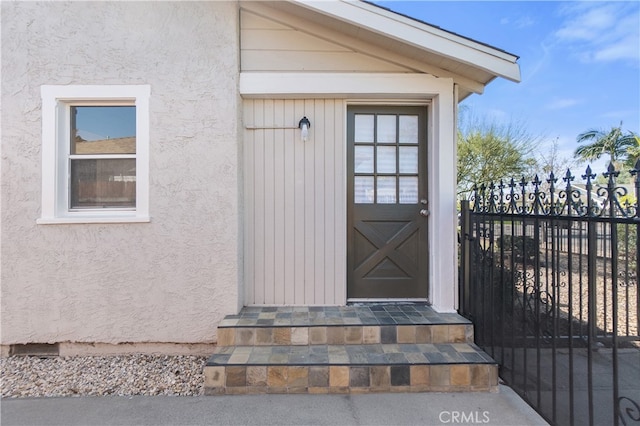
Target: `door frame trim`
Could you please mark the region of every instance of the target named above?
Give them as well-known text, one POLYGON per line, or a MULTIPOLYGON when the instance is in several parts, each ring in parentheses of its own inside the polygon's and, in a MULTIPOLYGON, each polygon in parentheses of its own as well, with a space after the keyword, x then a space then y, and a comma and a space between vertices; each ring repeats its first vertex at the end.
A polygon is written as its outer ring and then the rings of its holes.
MULTIPOLYGON (((428 301, 437 312, 457 312, 458 300, 457 283, 458 279, 457 256, 456 176, 457 164, 457 149, 456 142, 458 91, 453 81, 440 81, 436 88, 419 85, 414 88, 414 94, 418 98, 407 98, 405 93, 393 92, 386 86, 380 87, 380 94, 371 98, 362 95, 350 97, 344 100, 344 123, 343 134, 345 157, 343 181, 346 189, 347 181, 347 109, 352 105, 423 106, 427 107, 427 179, 430 215, 428 219, 428 253, 429 259, 428 282, 428 301), (443 90, 447 83, 451 84, 447 90, 443 90)), ((345 277, 345 299, 347 290, 345 277)), ((345 221, 345 233, 348 225, 345 221)))

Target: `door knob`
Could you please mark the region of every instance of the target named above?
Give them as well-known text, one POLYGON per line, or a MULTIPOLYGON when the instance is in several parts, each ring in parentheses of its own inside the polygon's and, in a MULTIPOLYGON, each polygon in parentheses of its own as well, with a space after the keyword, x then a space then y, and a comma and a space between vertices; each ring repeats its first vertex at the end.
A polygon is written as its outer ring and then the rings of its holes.
POLYGON ((426 209, 421 209, 420 212, 419 212, 421 216, 425 217, 429 216, 429 211, 426 209))

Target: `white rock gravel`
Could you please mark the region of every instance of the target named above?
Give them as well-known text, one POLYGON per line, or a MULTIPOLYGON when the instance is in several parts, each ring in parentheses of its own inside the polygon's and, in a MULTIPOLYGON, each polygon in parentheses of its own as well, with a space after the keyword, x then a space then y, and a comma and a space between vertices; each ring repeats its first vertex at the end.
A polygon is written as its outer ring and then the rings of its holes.
POLYGON ((105 357, 89 356, 42 358, 29 356, 19 356, 0 359, 0 385, 3 398, 10 397, 96 396, 109 395, 127 396, 132 395, 160 395, 189 396, 202 394, 204 381, 203 370, 207 357, 197 356, 131 355, 105 357))

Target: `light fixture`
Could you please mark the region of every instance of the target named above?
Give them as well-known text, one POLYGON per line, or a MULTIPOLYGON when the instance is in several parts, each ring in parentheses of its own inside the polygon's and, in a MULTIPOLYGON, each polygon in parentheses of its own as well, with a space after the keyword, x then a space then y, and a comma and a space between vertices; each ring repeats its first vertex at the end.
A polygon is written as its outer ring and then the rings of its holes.
POLYGON ((301 130, 301 138, 304 143, 308 140, 309 129, 311 126, 309 119, 305 116, 299 121, 299 126, 298 126, 301 130))

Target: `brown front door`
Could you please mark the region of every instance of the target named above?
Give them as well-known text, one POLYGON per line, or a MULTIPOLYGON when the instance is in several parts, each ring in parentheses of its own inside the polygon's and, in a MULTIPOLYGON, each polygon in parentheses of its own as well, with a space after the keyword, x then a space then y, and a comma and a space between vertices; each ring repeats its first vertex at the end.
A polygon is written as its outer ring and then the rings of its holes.
POLYGON ((348 299, 426 299, 428 292, 427 221, 428 216, 426 170, 426 107, 398 107, 354 106, 348 108, 347 140, 348 144, 348 234, 348 274, 348 299))

